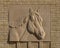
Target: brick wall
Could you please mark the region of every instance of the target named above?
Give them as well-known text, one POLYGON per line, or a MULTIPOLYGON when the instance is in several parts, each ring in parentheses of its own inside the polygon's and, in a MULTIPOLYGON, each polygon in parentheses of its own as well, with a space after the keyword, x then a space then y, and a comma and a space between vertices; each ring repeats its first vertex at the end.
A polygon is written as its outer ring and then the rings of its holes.
POLYGON ((58 4, 59 5, 55 4, 57 5, 52 5, 51 8, 51 42, 52 40, 51 44, 52 46, 50 47, 55 48, 60 48, 60 5, 58 4))
POLYGON ((50 20, 51 24, 51 48, 60 48, 60 0, 31 0, 33 1, 29 0, 22 0, 24 1, 20 0, 0 0, 0 48, 15 48, 15 44, 11 45, 13 44, 7 44, 8 32, 8 11, 9 5, 23 4, 42 4, 47 5, 47 4, 51 6, 50 9, 51 7, 51 17, 50 15, 51 22, 50 20))

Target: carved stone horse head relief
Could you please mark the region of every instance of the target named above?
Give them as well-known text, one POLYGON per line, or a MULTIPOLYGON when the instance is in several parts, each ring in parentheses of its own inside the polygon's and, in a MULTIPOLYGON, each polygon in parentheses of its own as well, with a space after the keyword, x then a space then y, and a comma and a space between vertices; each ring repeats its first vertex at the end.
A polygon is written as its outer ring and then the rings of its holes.
MULTIPOLYGON (((10 28, 9 31, 10 29, 9 33, 9 35, 10 33, 9 38, 10 36, 9 41, 20 41, 26 32, 27 31, 29 33, 33 34, 33 37, 34 35, 37 39, 41 40, 39 39, 44 39, 45 35, 45 33, 42 25, 43 19, 42 18, 37 11, 33 11, 32 9, 29 9, 29 16, 26 17, 21 16, 10 16, 12 19, 10 19, 10 26, 9 24, 10 28), (21 20, 21 17, 23 17, 22 18, 21 20), (14 17, 15 18, 13 18, 13 17, 14 17), (19 18, 19 17, 20 17, 20 18, 19 18)), ((25 36, 25 38, 26 38, 26 37, 25 36)))
POLYGON ((41 16, 39 15, 38 11, 33 11, 30 7, 29 12, 29 19, 27 25, 27 29, 30 33, 34 35, 40 40, 40 39, 44 39, 45 35, 45 34, 42 24, 43 20, 41 16))

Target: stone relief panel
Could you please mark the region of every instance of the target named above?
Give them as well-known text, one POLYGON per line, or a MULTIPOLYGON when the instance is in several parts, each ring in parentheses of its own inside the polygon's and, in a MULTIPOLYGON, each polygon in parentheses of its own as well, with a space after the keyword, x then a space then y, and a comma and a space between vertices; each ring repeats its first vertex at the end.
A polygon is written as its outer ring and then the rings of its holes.
POLYGON ((9 41, 40 41, 38 40, 46 41, 50 41, 50 9, 49 5, 43 6, 45 5, 17 5, 13 6, 10 6, 9 9, 9 41))

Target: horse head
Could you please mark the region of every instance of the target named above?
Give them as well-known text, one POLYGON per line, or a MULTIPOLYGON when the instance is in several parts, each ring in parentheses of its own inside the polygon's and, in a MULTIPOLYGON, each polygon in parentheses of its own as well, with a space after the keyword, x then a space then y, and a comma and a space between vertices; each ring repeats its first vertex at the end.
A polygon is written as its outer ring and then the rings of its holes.
POLYGON ((29 9, 29 18, 27 27, 28 31, 34 35, 39 39, 44 39, 45 36, 45 32, 42 25, 43 20, 39 13, 36 11, 31 10, 33 9, 29 9))

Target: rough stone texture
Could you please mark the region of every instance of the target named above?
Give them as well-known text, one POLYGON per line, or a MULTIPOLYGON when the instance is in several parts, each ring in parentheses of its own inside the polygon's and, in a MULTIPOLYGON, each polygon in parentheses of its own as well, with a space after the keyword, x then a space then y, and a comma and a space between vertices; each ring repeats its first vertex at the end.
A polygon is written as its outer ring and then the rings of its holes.
MULTIPOLYGON (((50 5, 51 8, 51 16, 50 16, 51 21, 50 22, 51 22, 51 30, 50 29, 51 33, 50 34, 51 34, 51 48, 60 48, 60 0, 0 0, 0 48, 15 48, 16 45, 14 44, 12 45, 12 44, 7 44, 7 37, 8 37, 8 7, 9 5, 17 5, 17 4, 38 4, 39 5, 40 4, 40 5, 50 5)), ((23 46, 22 44, 24 44, 24 46, 26 45, 25 43, 22 43, 21 46, 23 46)), ((35 44, 37 46, 37 44, 35 44)), ((28 48, 26 47, 26 48, 28 48)), ((24 47, 23 47, 24 48, 24 47)), ((35 48, 36 48, 36 47, 35 48)))

